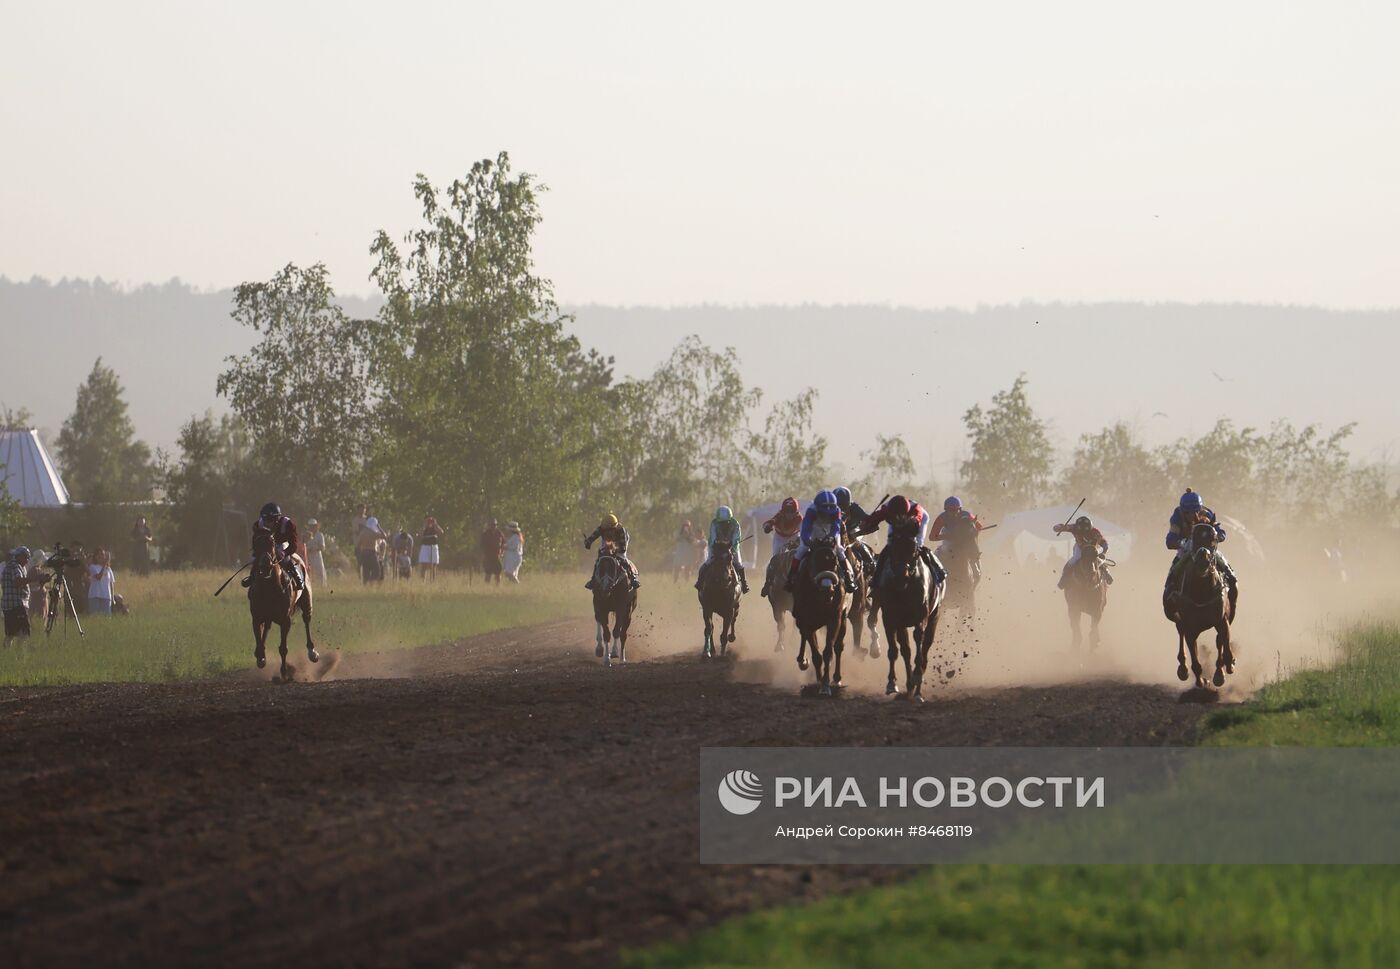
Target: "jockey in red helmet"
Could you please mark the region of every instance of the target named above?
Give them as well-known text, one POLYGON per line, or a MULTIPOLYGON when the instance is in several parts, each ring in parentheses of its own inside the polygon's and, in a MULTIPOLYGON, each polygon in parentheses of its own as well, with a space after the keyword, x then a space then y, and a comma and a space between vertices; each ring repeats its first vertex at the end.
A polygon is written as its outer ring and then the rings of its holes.
MULTIPOLYGON (((874 532, 882 522, 890 524, 889 536, 893 536, 896 524, 911 522, 916 526, 916 548, 926 564, 934 574, 938 582, 942 582, 947 574, 941 563, 926 544, 930 523, 928 513, 922 506, 902 495, 895 495, 866 517, 861 529, 862 535, 874 532)), ((877 558, 875 574, 878 578, 885 561, 889 545, 888 541, 877 558)))

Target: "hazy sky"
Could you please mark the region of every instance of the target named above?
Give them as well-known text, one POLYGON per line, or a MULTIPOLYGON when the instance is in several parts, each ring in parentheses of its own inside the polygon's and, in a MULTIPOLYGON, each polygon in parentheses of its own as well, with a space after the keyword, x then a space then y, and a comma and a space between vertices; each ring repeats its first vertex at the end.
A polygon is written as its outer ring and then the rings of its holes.
POLYGON ((409 183, 417 171, 443 182, 502 148, 549 184, 537 257, 563 301, 631 304, 865 302, 936 306, 1037 299, 1249 300, 1359 307, 1400 305, 1395 231, 1400 222, 1400 74, 1394 49, 1400 6, 1392 3, 979 4, 659 3, 18 3, 0 0, 7 41, 1 63, 0 275, 102 276, 134 283, 178 277, 209 287, 269 276, 284 261, 328 263, 342 292, 369 292, 367 244, 377 227, 400 235, 415 218, 409 183))

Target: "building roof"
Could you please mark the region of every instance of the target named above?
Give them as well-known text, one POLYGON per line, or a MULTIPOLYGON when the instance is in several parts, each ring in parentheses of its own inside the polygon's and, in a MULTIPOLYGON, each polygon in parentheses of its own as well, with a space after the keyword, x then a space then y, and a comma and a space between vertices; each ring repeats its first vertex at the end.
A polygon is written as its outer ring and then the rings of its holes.
POLYGON ((0 430, 0 486, 24 508, 46 508, 63 506, 70 503, 69 494, 35 429, 0 430))

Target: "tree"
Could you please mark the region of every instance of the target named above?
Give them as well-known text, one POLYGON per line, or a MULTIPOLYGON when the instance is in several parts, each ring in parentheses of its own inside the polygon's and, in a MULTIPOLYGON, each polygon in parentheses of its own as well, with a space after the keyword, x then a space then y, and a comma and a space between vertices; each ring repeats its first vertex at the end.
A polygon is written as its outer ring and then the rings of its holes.
MULTIPOLYGON (((878 495, 902 494, 914 500, 937 501, 932 495, 934 482, 920 483, 916 481, 916 468, 906 444, 902 438, 894 435, 888 436, 876 434, 876 446, 861 453, 861 458, 870 463, 866 475, 852 484, 852 491, 867 501, 874 501, 878 495)), ((873 510, 874 506, 870 505, 866 510, 873 510)))
POLYGON ((146 444, 135 439, 133 425, 127 413, 124 391, 114 370, 103 365, 99 356, 84 384, 79 387, 74 411, 64 423, 57 440, 57 447, 66 485, 76 500, 91 503, 143 500, 150 498, 154 474, 151 451, 146 444))
POLYGON ((814 433, 812 414, 819 393, 813 388, 807 388, 791 400, 780 402, 771 409, 765 420, 762 432, 749 432, 747 452, 750 470, 746 478, 750 492, 742 496, 753 503, 769 501, 787 494, 811 495, 824 486, 828 475, 825 457, 827 442, 825 437, 814 433))
POLYGON ((517 518, 534 538, 532 547, 547 559, 573 547, 581 497, 591 469, 607 459, 597 449, 614 421, 610 361, 582 350, 577 340, 563 331, 564 322, 547 281, 534 273, 531 245, 540 218, 534 177, 512 174, 507 154, 473 164, 470 171, 441 192, 420 174, 414 185, 424 224, 407 234, 403 251, 381 230, 370 250, 379 259, 371 275, 386 297, 374 345, 373 371, 381 389, 376 418, 378 433, 372 473, 388 490, 395 509, 429 512, 469 530, 484 516, 517 518))
POLYGON ((244 356, 229 358, 229 368, 219 375, 216 391, 227 398, 250 437, 256 459, 281 477, 280 496, 284 503, 304 502, 314 512, 350 506, 356 476, 363 464, 369 443, 374 388, 369 377, 372 324, 350 319, 338 305, 325 268, 321 263, 304 270, 290 263, 266 282, 241 284, 235 292, 232 318, 262 335, 262 339, 244 356))
POLYGON ((170 523, 173 530, 172 559, 177 562, 223 562, 226 550, 237 556, 246 537, 242 529, 277 485, 272 479, 277 472, 254 460, 252 441, 238 419, 227 414, 216 420, 211 410, 200 416, 191 418, 181 429, 178 440, 179 458, 162 470, 161 480, 170 508, 170 523), (244 518, 236 520, 225 512, 228 508, 242 513, 244 518), (225 530, 237 528, 236 535, 225 530))
POLYGON ((990 409, 985 411, 978 404, 964 414, 972 456, 961 465, 960 472, 972 497, 990 512, 1005 512, 1032 505, 1041 498, 1050 480, 1052 451, 1044 422, 1037 417, 1026 394, 1027 378, 1021 374, 1009 390, 999 392, 993 397, 990 409))
POLYGON ((1074 502, 1087 497, 1086 508, 1101 511, 1121 525, 1132 527, 1155 524, 1162 515, 1161 509, 1179 494, 1155 455, 1142 445, 1131 428, 1121 420, 1097 432, 1082 435, 1061 481, 1062 500, 1074 502))

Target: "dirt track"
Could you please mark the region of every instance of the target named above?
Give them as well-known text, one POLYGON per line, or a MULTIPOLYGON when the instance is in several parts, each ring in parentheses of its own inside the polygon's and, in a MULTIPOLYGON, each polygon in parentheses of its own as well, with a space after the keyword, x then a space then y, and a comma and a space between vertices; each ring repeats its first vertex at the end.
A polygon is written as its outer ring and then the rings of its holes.
POLYGON ((608 964, 619 948, 670 938, 753 908, 852 889, 903 875, 899 869, 702 867, 696 862, 697 750, 706 745, 937 744, 1072 745, 1189 743, 1201 710, 1158 688, 1117 683, 999 690, 941 697, 919 707, 856 694, 824 702, 740 680, 731 664, 702 665, 690 656, 649 660, 645 636, 634 641, 634 664, 606 672, 592 656, 592 624, 571 622, 480 637, 459 645, 346 660, 331 680, 278 687, 249 676, 178 685, 118 685, 0 692, 0 949, 7 965, 608 964))

